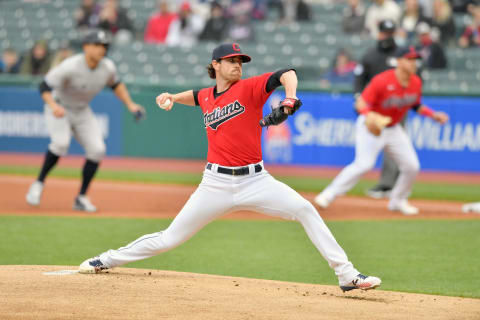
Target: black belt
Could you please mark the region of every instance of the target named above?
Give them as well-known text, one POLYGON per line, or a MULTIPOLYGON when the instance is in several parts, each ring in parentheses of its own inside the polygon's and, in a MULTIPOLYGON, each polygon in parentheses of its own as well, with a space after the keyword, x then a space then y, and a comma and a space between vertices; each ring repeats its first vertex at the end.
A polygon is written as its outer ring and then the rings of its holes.
MULTIPOLYGON (((219 166, 218 165, 217 172, 220 173, 236 176, 248 175, 250 173, 249 168, 248 166, 232 169, 219 166)), ((259 164, 257 164, 253 167, 255 168, 255 173, 261 172, 263 167, 259 164)), ((211 170, 212 170, 212 165, 213 164, 209 163, 206 165, 206 169, 211 170)))

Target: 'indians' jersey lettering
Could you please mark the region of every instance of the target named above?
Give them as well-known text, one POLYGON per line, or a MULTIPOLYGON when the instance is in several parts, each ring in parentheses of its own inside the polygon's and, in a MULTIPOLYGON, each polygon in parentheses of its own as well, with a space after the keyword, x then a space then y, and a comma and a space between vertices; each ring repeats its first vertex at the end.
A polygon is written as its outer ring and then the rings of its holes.
POLYGON ((409 82, 408 86, 404 87, 399 83, 395 73, 395 69, 391 69, 383 72, 374 77, 372 80, 362 93, 362 97, 372 110, 381 114, 393 118, 389 126, 392 126, 401 121, 410 108, 420 104, 422 81, 417 75, 412 75, 409 82))
POLYGON ((418 99, 418 94, 407 94, 404 96, 397 96, 395 95, 390 97, 382 103, 383 107, 388 109, 393 107, 402 108, 408 106, 414 105, 415 103, 418 99))
POLYGON ((267 82, 272 73, 268 73, 258 76, 240 80, 231 85, 229 89, 215 97, 214 92, 215 87, 201 89, 198 93, 198 102, 203 113, 208 142, 208 151, 207 160, 212 163, 216 163, 223 166, 242 166, 262 161, 261 142, 262 127, 258 124, 263 115, 263 106, 272 92, 266 92, 266 86, 267 82))
POLYGON ((204 121, 205 127, 209 127, 215 130, 223 123, 237 116, 245 111, 245 107, 243 106, 236 100, 235 102, 227 105, 221 108, 219 106, 210 113, 204 113, 204 121))

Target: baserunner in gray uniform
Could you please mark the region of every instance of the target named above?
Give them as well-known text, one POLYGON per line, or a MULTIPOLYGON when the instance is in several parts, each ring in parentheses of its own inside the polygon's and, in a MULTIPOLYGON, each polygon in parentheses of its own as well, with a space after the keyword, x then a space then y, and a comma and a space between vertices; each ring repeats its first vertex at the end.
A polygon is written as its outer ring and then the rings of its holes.
POLYGON ((97 209, 90 201, 86 194, 89 185, 98 168, 99 163, 105 154, 106 148, 100 127, 88 103, 106 86, 111 87, 116 96, 125 104, 129 111, 140 117, 145 113, 144 108, 132 101, 125 85, 120 82, 114 63, 109 59, 105 57, 109 44, 109 36, 102 30, 92 30, 85 37, 83 43, 83 52, 68 58, 48 72, 40 86, 41 97, 45 102, 44 111, 47 127, 51 140, 38 178, 31 186, 26 196, 27 202, 32 205, 39 205, 44 185, 44 181, 48 173, 57 162, 60 156, 66 155, 73 135, 85 150, 86 158, 82 173, 82 183, 79 194, 75 199, 73 208, 77 210, 93 212, 97 209))

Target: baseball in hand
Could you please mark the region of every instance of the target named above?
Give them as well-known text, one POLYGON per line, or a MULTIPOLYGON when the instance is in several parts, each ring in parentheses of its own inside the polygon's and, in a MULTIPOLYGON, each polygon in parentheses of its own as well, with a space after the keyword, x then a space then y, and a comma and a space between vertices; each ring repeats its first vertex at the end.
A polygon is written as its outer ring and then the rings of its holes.
POLYGON ((171 100, 167 98, 164 103, 159 105, 160 108, 164 109, 168 107, 170 105, 171 101, 171 100))

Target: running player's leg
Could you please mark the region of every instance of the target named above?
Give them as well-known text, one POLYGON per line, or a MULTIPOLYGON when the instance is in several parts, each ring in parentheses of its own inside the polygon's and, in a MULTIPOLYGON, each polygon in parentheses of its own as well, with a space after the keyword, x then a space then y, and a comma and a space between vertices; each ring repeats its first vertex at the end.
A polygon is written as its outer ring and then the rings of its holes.
POLYGON ((394 159, 398 166, 400 171, 400 174, 390 196, 390 205, 394 207, 401 202, 407 199, 412 189, 416 176, 419 172, 420 166, 418 158, 412 143, 404 129, 399 126, 397 126, 387 131, 385 152, 389 154, 394 159))
POLYGON ((51 140, 40 171, 36 181, 32 183, 26 195, 26 201, 31 205, 38 206, 40 202, 44 186, 44 182, 48 174, 56 164, 59 158, 67 153, 71 138, 71 128, 67 116, 60 118, 56 118, 49 107, 45 107, 44 112, 47 128, 51 140))
POLYGON ((321 254, 327 261, 329 265, 335 272, 341 285, 351 281, 359 273, 348 259, 344 251, 338 243, 312 204, 300 195, 293 189, 281 182, 276 180, 266 172, 247 178, 249 180, 235 198, 235 203, 242 205, 235 208, 240 209, 247 209, 281 218, 299 221, 304 228, 309 238, 321 254))
POLYGON ((145 259, 174 248, 186 241, 207 224, 213 220, 227 213, 231 210, 233 202, 233 197, 230 191, 231 187, 229 177, 222 177, 218 174, 213 174, 209 171, 205 171, 204 176, 201 183, 197 189, 191 196, 179 213, 174 219, 167 229, 159 232, 145 235, 117 250, 110 250, 100 255, 100 259, 105 266, 111 268, 135 261, 145 259))
POLYGON ((366 117, 362 116, 359 116, 356 123, 355 154, 354 161, 343 169, 335 178, 326 189, 322 191, 321 195, 330 203, 336 196, 344 194, 354 187, 361 177, 362 175, 371 170, 374 166, 378 155, 384 146, 383 134, 378 137, 371 134, 367 129, 364 123, 366 117))
POLYGON ((71 125, 67 115, 60 118, 55 117, 49 107, 45 107, 44 114, 46 122, 47 130, 49 134, 51 142, 50 143, 47 150, 43 165, 37 180, 43 182, 50 171, 55 165, 60 157, 66 155, 71 141, 71 125))
POLYGON ((98 122, 90 108, 88 108, 78 114, 74 126, 74 135, 77 140, 85 150, 86 156, 86 160, 82 170, 82 182, 79 195, 85 195, 92 180, 106 151, 106 148, 100 126, 98 122))
MULTIPOLYGON (((374 198, 379 198, 388 197, 396 182, 398 178, 400 172, 398 167, 393 159, 385 152, 384 156, 380 175, 380 179, 377 185, 376 185, 367 191, 367 194, 374 198)), ((404 116, 403 120, 399 123, 405 130, 405 127, 407 116, 404 116)))
POLYGON ((385 154, 384 156, 383 163, 380 176, 379 185, 380 186, 384 188, 386 190, 391 190, 393 187, 399 174, 399 170, 398 167, 393 159, 389 156, 385 154))

